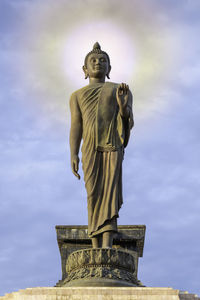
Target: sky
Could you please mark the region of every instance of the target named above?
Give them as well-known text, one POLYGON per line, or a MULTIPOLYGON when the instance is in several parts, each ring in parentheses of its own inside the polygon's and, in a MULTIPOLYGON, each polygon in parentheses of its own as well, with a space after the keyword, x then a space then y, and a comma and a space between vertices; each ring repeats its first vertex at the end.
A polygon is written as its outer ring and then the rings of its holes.
POLYGON ((109 0, 57 0, 0 0, 0 104, 1 108, 0 129, 0 280, 0 295, 29 287, 54 286, 61 277, 61 265, 55 230, 55 225, 87 225, 87 202, 82 170, 80 165, 81 181, 77 180, 71 172, 70 165, 69 137, 70 121, 69 100, 71 93, 89 83, 84 78, 82 67, 85 56, 97 40, 110 57, 112 68, 110 75, 112 82, 127 82, 134 96, 134 112, 135 124, 123 163, 123 188, 124 202, 118 223, 122 225, 136 225, 143 224, 147 225, 143 258, 140 258, 138 276, 145 286, 160 287, 170 287, 200 295, 200 241, 199 237, 200 227, 200 141, 199 137, 200 127, 200 43, 199 39, 200 27, 200 0, 162 0, 109 0))

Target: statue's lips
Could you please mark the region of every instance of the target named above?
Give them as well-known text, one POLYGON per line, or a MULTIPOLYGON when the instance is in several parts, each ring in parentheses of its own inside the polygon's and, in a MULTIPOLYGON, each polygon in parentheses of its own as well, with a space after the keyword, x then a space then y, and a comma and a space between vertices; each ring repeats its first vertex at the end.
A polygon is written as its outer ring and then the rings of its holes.
POLYGON ((97 66, 93 68, 96 70, 100 70, 104 69, 100 66, 97 66))

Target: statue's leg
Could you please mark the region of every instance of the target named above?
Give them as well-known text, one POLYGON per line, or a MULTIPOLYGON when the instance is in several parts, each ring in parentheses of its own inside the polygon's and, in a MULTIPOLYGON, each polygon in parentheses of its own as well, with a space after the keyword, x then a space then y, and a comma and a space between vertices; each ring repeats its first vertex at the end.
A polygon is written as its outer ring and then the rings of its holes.
POLYGON ((107 231, 103 233, 103 237, 102 240, 103 238, 102 244, 102 248, 112 248, 113 241, 113 237, 114 233, 113 231, 107 231))
POLYGON ((95 248, 101 248, 102 246, 102 234, 98 234, 100 235, 96 235, 96 236, 91 238, 92 240, 92 247, 95 248))
POLYGON ((92 237, 92 247, 95 248, 99 248, 99 239, 96 235, 96 237, 92 237))

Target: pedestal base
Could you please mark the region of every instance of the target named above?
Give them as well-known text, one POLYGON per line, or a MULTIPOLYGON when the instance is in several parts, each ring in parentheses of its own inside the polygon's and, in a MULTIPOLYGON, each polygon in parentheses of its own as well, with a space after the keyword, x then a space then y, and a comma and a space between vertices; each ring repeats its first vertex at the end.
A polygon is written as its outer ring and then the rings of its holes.
POLYGON ((135 287, 138 285, 121 280, 112 279, 102 278, 89 278, 87 279, 82 279, 76 280, 69 282, 64 286, 69 287, 135 287))
MULTIPOLYGON (((116 288, 110 287, 109 288, 103 287, 99 288, 93 287, 85 287, 80 288, 70 287, 63 288, 30 288, 9 294, 5 295, 4 297, 0 297, 0 300, 7 300, 11 299, 20 300, 79 300, 140 300, 181 300, 181 296, 179 299, 179 291, 171 288, 159 288, 121 287, 116 288)), ((189 299, 194 299, 193 297, 189 299)))
POLYGON ((134 274, 135 266, 134 259, 133 255, 126 251, 116 249, 100 248, 90 248, 73 252, 69 256, 66 263, 66 269, 67 275, 66 279, 62 282, 62 286, 80 286, 78 287, 87 286, 89 287, 94 286, 98 287, 102 286, 105 287, 114 286, 118 287, 129 286, 138 286, 138 281, 134 274))
MULTIPOLYGON (((62 279, 57 282, 56 286, 59 287, 65 286, 67 279, 68 275, 68 271, 66 269, 67 261, 70 255, 76 251, 86 249, 92 249, 91 239, 88 236, 88 230, 87 226, 69 226, 63 225, 61 226, 56 226, 57 238, 59 248, 61 256, 62 274, 62 279)), ((142 257, 143 253, 144 242, 145 236, 145 225, 118 225, 118 232, 114 236, 113 246, 112 249, 124 251, 130 253, 134 258, 134 270, 132 274, 137 281, 137 285, 142 286, 144 285, 137 279, 139 257, 142 257)), ((101 272, 105 273, 107 269, 103 268, 101 272)), ((90 272, 94 273, 91 267, 90 272)), ((122 286, 122 282, 120 282, 120 286, 122 286)), ((134 284, 132 281, 132 287, 134 284)), ((85 273, 84 269, 82 272, 85 273)), ((129 284, 126 285, 129 286, 129 284)))

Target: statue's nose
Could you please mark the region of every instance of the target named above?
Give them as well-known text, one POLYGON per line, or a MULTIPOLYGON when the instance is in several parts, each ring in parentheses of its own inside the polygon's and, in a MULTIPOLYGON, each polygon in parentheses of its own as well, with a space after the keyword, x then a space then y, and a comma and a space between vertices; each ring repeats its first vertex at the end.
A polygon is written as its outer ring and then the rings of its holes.
POLYGON ((96 65, 97 63, 99 65, 101 61, 99 60, 101 59, 97 59, 96 61, 96 65))

